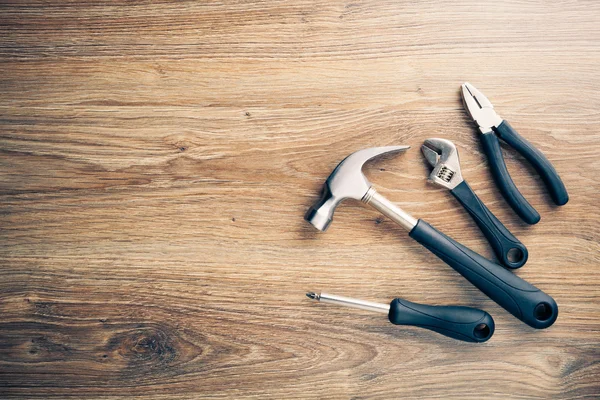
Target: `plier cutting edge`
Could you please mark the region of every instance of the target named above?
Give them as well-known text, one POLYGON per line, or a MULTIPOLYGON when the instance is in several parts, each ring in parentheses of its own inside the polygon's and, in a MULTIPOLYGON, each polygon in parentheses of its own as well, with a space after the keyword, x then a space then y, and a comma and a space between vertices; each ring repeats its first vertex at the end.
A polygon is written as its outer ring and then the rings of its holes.
POLYGON ((461 92, 464 105, 468 113, 478 126, 481 133, 481 139, 493 177, 502 195, 517 214, 528 224, 536 224, 540 219, 540 215, 523 196, 515 185, 507 169, 500 146, 498 138, 502 139, 528 160, 540 176, 545 184, 554 203, 561 206, 568 202, 568 193, 563 183, 555 169, 543 153, 515 131, 506 120, 504 120, 495 112, 491 103, 479 90, 469 83, 463 83, 461 92))

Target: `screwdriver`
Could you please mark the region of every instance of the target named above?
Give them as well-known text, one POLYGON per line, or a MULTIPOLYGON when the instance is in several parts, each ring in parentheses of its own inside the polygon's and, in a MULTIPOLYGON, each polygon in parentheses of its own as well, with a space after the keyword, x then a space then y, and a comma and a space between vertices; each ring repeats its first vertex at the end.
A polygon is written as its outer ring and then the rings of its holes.
POLYGON ((317 301, 387 314, 390 322, 396 325, 409 325, 428 329, 457 340, 480 343, 486 341, 493 335, 495 326, 494 321, 490 314, 482 310, 474 308, 461 306, 436 306, 413 303, 404 299, 397 298, 391 301, 390 305, 324 293, 307 292, 306 296, 317 301))

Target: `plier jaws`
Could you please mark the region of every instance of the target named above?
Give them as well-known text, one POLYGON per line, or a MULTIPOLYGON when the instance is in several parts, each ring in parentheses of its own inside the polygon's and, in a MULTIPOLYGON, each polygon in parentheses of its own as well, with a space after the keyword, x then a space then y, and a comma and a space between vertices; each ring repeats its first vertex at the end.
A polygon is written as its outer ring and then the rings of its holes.
POLYGON ((462 91, 461 92, 464 106, 470 116, 477 124, 482 134, 491 132, 501 124, 503 120, 495 111, 490 101, 479 90, 469 83, 467 82, 461 86, 462 91))

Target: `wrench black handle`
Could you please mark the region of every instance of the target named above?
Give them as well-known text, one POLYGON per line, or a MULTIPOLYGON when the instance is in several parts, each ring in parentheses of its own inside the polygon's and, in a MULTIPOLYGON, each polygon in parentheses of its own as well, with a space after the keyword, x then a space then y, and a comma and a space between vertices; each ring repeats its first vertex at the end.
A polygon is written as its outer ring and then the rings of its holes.
POLYGON ((470 282, 498 304, 517 318, 534 328, 541 329, 551 326, 555 321, 558 315, 558 307, 554 299, 539 289, 505 269, 462 245, 437 230, 424 221, 419 219, 409 235, 458 272, 470 282))
POLYGON ((390 322, 397 325, 408 325, 415 326, 431 330, 451 338, 468 342, 474 342, 479 343, 487 341, 493 335, 495 327, 493 318, 487 312, 475 308, 459 306, 436 306, 413 303, 406 300, 397 298, 392 301, 390 305, 389 318, 390 322))
POLYGON ((453 195, 463 206, 472 217, 486 237, 493 249, 496 255, 503 265, 509 268, 514 269, 522 267, 526 262, 528 258, 528 253, 527 249, 497 218, 484 204, 473 191, 466 181, 463 181, 450 191, 453 195))

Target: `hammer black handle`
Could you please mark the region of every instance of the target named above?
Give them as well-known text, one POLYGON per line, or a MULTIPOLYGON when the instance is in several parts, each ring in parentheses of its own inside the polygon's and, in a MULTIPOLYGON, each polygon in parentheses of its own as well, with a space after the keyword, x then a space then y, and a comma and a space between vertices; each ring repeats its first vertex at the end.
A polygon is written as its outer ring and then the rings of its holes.
POLYGON ((474 308, 461 306, 437 306, 413 303, 403 299, 397 298, 390 303, 389 320, 394 324, 415 326, 431 330, 452 338, 468 342, 474 342, 478 343, 487 341, 493 335, 495 326, 494 321, 490 314, 482 310, 474 308))
POLYGON ((541 329, 551 326, 555 321, 558 315, 558 307, 554 299, 539 289, 500 266, 469 249, 440 232, 424 221, 419 219, 414 228, 410 231, 409 235, 449 265, 494 301, 517 318, 534 328, 541 329))
POLYGON ((458 200, 472 217, 486 237, 498 258, 503 265, 509 268, 514 269, 522 267, 526 262, 528 258, 528 250, 497 218, 485 205, 473 191, 466 181, 464 181, 451 190, 452 195, 458 200))

